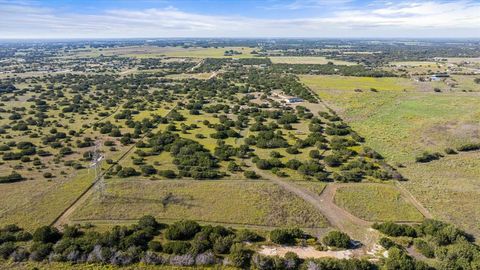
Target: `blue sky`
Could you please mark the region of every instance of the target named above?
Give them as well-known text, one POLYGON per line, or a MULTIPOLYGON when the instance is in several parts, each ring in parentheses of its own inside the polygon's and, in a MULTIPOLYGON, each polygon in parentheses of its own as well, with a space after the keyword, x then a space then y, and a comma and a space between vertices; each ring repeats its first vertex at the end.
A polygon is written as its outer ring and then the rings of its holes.
POLYGON ((303 37, 372 38, 407 37, 418 38, 447 37, 480 38, 480 0, 463 0, 459 1, 443 0, 413 0, 399 1, 377 0, 364 1, 354 0, 178 0, 86 0, 82 1, 76 0, 0 0, 0 38, 106 38, 161 37, 303 37))

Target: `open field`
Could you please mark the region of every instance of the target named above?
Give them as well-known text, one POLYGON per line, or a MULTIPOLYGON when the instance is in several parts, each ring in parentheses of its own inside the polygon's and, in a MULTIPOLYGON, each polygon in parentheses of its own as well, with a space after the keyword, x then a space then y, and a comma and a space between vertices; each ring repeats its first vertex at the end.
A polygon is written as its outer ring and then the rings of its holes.
POLYGON ((331 62, 337 65, 356 65, 356 63, 338 60, 332 59, 328 59, 324 57, 309 57, 307 56, 303 57, 283 56, 281 57, 269 57, 271 61, 275 64, 279 63, 292 64, 326 64, 330 62, 331 62))
POLYGON ((337 189, 335 197, 335 203, 340 206, 346 209, 351 213, 366 220, 380 222, 390 221, 397 222, 419 222, 423 220, 423 216, 411 205, 402 197, 400 192, 392 185, 374 184, 362 184, 358 185, 341 186, 337 189))
POLYGON ((364 91, 370 91, 371 88, 381 91, 391 90, 392 91, 404 91, 402 90, 412 91, 416 89, 416 86, 412 80, 403 78, 384 78, 362 77, 354 77, 330 75, 301 75, 300 77, 302 81, 311 87, 317 90, 351 90, 360 89, 364 91))
POLYGON ((112 179, 107 181, 107 186, 104 201, 98 196, 91 196, 85 205, 76 211, 72 217, 73 221, 108 220, 137 219, 146 214, 151 214, 160 220, 192 219, 207 222, 217 222, 235 225, 292 226, 319 228, 327 226, 326 220, 310 206, 300 199, 270 182, 258 180, 254 181, 227 180, 223 181, 208 181, 166 180, 154 181, 120 180, 112 179))
POLYGON ((97 57, 101 55, 108 56, 118 56, 140 58, 176 57, 201 58, 250 58, 255 56, 250 53, 255 49, 247 47, 228 47, 208 48, 194 47, 190 48, 176 47, 137 46, 129 46, 131 47, 110 48, 102 49, 90 48, 72 52, 70 56, 79 57, 97 57), (228 50, 234 50, 242 53, 242 54, 231 56, 225 56, 224 52, 228 50))
POLYGON ((0 226, 15 223, 24 228, 31 230, 43 225, 49 224, 91 184, 94 177, 93 172, 89 173, 85 170, 70 179, 66 180, 55 180, 51 181, 45 180, 33 180, 14 183, 7 185, 0 185, 0 205, 2 205, 0 213, 0 226))
POLYGON ((480 195, 480 188, 477 182, 477 153, 460 153, 456 155, 448 155, 440 160, 425 164, 415 163, 415 156, 425 151, 438 151, 442 153, 446 147, 454 148, 466 143, 480 141, 480 127, 477 120, 480 114, 480 100, 477 93, 432 93, 383 91, 375 93, 371 92, 358 93, 353 91, 337 90, 325 90, 307 78, 301 78, 328 104, 342 116, 358 133, 366 138, 367 144, 382 154, 390 164, 404 165, 398 169, 409 181, 402 184, 424 205, 432 212, 434 216, 454 223, 480 236, 480 229, 474 221, 480 219, 480 206, 474 198, 480 195))

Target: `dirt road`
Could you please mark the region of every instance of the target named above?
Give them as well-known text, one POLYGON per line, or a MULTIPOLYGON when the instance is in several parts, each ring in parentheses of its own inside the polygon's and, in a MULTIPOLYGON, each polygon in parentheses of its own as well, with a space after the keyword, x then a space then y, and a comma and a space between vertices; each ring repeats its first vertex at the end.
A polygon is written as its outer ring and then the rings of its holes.
POLYGON ((351 214, 334 203, 334 197, 336 189, 335 184, 328 184, 321 194, 317 194, 297 185, 290 181, 284 180, 259 169, 249 161, 246 163, 259 175, 263 178, 272 181, 286 190, 293 193, 312 205, 328 220, 331 226, 347 233, 355 239, 362 241, 363 244, 371 243, 373 239, 376 239, 374 230, 369 229, 372 223, 359 218, 351 214))

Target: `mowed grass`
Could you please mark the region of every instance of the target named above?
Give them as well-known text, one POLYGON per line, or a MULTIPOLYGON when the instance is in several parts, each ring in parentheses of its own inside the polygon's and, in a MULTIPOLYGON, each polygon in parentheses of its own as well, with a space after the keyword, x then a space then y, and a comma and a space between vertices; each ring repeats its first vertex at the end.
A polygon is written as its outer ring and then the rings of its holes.
POLYGON ((436 217, 453 223, 480 237, 480 229, 476 221, 480 219, 479 204, 480 189, 478 185, 479 165, 479 153, 460 153, 456 155, 447 155, 439 160, 424 164, 415 163, 415 156, 424 151, 438 151, 443 153, 446 147, 454 148, 467 142, 480 142, 480 126, 478 122, 480 115, 480 96, 476 93, 451 92, 447 93, 387 91, 357 93, 353 91, 337 90, 324 90, 310 85, 314 91, 362 136, 366 138, 366 144, 382 154, 391 165, 403 164, 405 167, 398 170, 409 180, 401 183, 436 217))
POLYGON ((394 186, 382 184, 359 184, 353 185, 339 187, 335 196, 335 203, 347 210, 354 215, 366 220, 379 222, 390 221, 420 222, 423 218, 422 214, 412 205, 405 200, 394 186))
POLYGON ((259 180, 250 181, 234 180, 160 180, 156 181, 125 179, 112 179, 107 181, 106 197, 102 200, 98 194, 89 198, 86 203, 73 214, 72 221, 76 222, 80 221, 111 220, 111 221, 137 219, 144 215, 150 214, 161 220, 171 221, 182 219, 191 219, 203 222, 210 222, 237 225, 278 226, 297 226, 307 228, 319 228, 328 226, 326 220, 316 210, 301 199, 270 182, 259 180))
POLYGON ((387 90, 397 91, 410 90, 416 89, 413 83, 410 79, 402 78, 394 78, 386 77, 382 78, 364 77, 343 76, 331 75, 300 75, 302 82, 315 89, 320 90, 351 90, 360 89, 364 91, 368 91, 372 88, 382 91, 387 90))
POLYGON ((340 60, 328 59, 324 57, 318 57, 304 56, 306 57, 298 56, 282 56, 280 57, 270 57, 271 61, 275 64, 277 63, 294 64, 326 64, 330 62, 331 62, 337 65, 355 65, 357 64, 353 62, 349 62, 340 60))

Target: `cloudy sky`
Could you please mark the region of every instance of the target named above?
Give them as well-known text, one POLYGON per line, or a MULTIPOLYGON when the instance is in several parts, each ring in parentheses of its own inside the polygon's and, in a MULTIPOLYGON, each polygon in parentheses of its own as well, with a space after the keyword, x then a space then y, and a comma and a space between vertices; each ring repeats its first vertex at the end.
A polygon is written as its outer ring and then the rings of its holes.
POLYGON ((361 1, 357 0, 82 0, 0 0, 0 39, 37 38, 111 38, 152 37, 351 37, 359 38, 366 37, 409 37, 418 38, 447 37, 480 38, 480 0, 465 0, 461 1, 441 0, 386 1, 382 0, 361 1))

